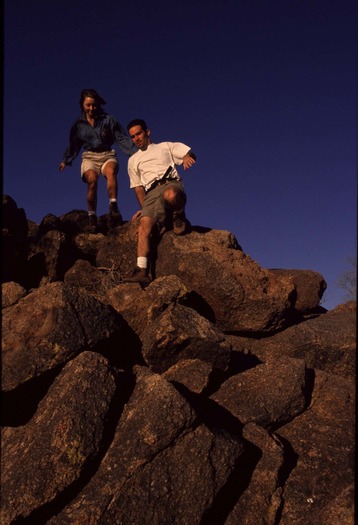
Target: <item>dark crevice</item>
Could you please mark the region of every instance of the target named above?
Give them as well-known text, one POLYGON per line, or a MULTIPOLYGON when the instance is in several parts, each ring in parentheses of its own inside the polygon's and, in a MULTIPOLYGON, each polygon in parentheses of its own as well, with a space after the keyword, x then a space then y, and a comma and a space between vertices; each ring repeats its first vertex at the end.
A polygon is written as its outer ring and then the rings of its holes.
POLYGON ((135 384, 135 379, 134 375, 128 372, 120 372, 116 371, 117 377, 117 388, 109 409, 107 419, 103 433, 103 439, 99 447, 100 451, 98 455, 92 460, 88 462, 78 479, 61 492, 54 500, 33 511, 28 517, 20 517, 12 522, 15 525, 21 524, 42 525, 46 524, 51 518, 57 515, 76 498, 97 472, 104 457, 114 438, 118 423, 123 411, 125 405, 128 401, 133 391, 135 384))
POLYGON ((202 395, 196 394, 192 392, 183 385, 174 381, 171 383, 189 403, 197 415, 198 419, 197 423, 205 424, 211 431, 214 435, 221 434, 226 434, 242 443, 244 450, 236 461, 232 471, 227 481, 215 497, 210 509, 204 514, 200 525, 223 525, 226 519, 243 493, 249 485, 252 475, 262 455, 261 450, 253 444, 242 437, 243 424, 227 410, 214 401, 206 398, 202 395))
MULTIPOLYGON (((279 434, 275 433, 276 438, 280 441, 283 447, 283 462, 280 468, 279 468, 277 477, 278 479, 278 484, 283 490, 283 496, 284 494, 284 488, 285 484, 294 468, 296 467, 298 459, 298 454, 294 450, 292 446, 289 441, 284 438, 279 434)), ((277 511, 274 524, 272 525, 279 525, 281 519, 284 506, 284 496, 281 499, 281 504, 277 511)))
POLYGON ((189 291, 184 297, 179 300, 179 304, 191 308, 205 318, 210 322, 215 325, 216 321, 215 313, 213 309, 205 299, 198 293, 194 291, 189 291))
POLYGON ((308 409, 311 404, 315 381, 315 373, 314 369, 306 369, 305 376, 305 386, 306 384, 305 393, 305 408, 308 409))
POLYGON ((206 388, 203 392, 203 395, 207 396, 211 395, 218 390, 223 383, 231 377, 262 364, 262 362, 257 357, 253 355, 249 355, 239 352, 235 351, 231 353, 230 361, 228 369, 224 371, 217 369, 213 369, 211 373, 209 378, 209 382, 206 388))
POLYGON ((224 525, 227 518, 249 485, 251 478, 256 467, 261 458, 262 454, 261 450, 250 442, 244 440, 244 451, 236 461, 232 472, 224 486, 220 490, 214 499, 210 509, 206 511, 203 515, 200 525, 224 525))
POLYGON ((136 365, 146 366, 141 350, 142 350, 142 344, 140 339, 137 335, 124 319, 121 320, 122 325, 121 329, 112 334, 111 336, 104 340, 100 341, 93 347, 93 351, 101 354, 107 359, 110 365, 120 369, 131 369, 136 365))
POLYGON ((230 412, 211 399, 207 399, 204 395, 194 393, 182 384, 172 380, 173 385, 178 391, 188 402, 195 412, 197 416, 199 424, 203 423, 215 434, 221 431, 225 431, 230 434, 239 438, 242 439, 242 432, 243 424, 230 412))

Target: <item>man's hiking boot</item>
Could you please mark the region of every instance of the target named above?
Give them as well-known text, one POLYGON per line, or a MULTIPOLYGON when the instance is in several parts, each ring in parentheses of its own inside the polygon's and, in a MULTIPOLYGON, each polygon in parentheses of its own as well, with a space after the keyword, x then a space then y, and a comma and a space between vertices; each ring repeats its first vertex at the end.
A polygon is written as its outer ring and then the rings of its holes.
POLYGON ((148 275, 148 270, 144 268, 142 268, 136 267, 133 271, 130 277, 123 279, 124 284, 125 283, 139 283, 142 285, 146 285, 150 283, 150 279, 148 275))
POLYGON ((178 235, 182 235, 186 232, 187 228, 187 222, 184 209, 181 210, 173 212, 173 228, 174 234, 178 235))
POLYGON ((88 218, 88 225, 86 229, 87 232, 90 233, 97 233, 97 216, 95 215, 89 215, 88 218))

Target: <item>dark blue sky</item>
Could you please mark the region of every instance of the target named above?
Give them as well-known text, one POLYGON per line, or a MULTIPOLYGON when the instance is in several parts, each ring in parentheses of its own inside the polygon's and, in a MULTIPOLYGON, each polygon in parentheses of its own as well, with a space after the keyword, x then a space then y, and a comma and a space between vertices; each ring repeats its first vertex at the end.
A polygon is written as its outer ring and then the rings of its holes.
MULTIPOLYGON (((263 267, 309 269, 321 272, 328 284, 324 305, 328 310, 344 300, 344 293, 335 283, 348 267, 346 258, 356 254, 357 180, 356 176, 357 4, 354 0, 200 0, 157 1, 87 0, 5 0, 4 14, 5 42, 4 121, 4 173, 3 192, 12 196, 30 219, 38 223, 48 213, 59 215, 74 209, 86 209, 86 188, 79 177, 80 157, 59 175, 57 169, 67 144, 70 126, 79 113, 78 98, 82 88, 93 87, 107 100, 106 110, 125 125, 133 118, 144 118, 150 127, 153 141, 181 141, 191 146, 199 160, 191 170, 182 173, 188 196, 187 215, 193 224, 232 231, 245 252, 263 267)), ((119 151, 119 204, 124 218, 129 219, 138 207, 127 176, 127 158, 119 151)), ((105 182, 100 179, 98 213, 107 213, 108 203, 105 182)))

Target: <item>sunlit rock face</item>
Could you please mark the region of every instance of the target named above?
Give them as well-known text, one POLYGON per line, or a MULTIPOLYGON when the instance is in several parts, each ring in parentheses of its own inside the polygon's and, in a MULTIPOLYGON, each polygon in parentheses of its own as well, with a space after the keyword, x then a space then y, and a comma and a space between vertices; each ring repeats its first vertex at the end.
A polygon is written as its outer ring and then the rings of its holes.
POLYGON ((75 209, 61 217, 47 215, 39 225, 33 223, 8 195, 3 202, 2 367, 2 455, 1 523, 106 524, 209 525, 213 524, 324 525, 352 525, 354 512, 355 350, 356 303, 351 301, 328 312, 319 305, 326 286, 323 276, 310 270, 263 269, 242 250, 232 233, 194 226, 189 234, 177 238, 170 230, 155 239, 149 285, 122 282, 136 263, 137 223, 129 222, 115 226, 104 216, 99 218, 98 233, 87 233, 87 213, 75 209))

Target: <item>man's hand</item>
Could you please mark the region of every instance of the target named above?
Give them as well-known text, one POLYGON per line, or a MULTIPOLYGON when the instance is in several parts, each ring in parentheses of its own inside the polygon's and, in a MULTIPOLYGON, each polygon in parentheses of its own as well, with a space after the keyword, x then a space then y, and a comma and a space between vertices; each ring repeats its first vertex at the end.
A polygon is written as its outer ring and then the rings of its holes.
POLYGON ((185 170, 189 168, 195 164, 196 160, 193 155, 188 152, 183 158, 183 164, 184 170, 185 170))
POLYGON ((59 173, 60 171, 61 173, 66 166, 63 162, 61 162, 58 169, 59 173))
POLYGON ((140 216, 141 212, 141 210, 140 210, 136 212, 133 216, 131 220, 134 221, 140 216))

